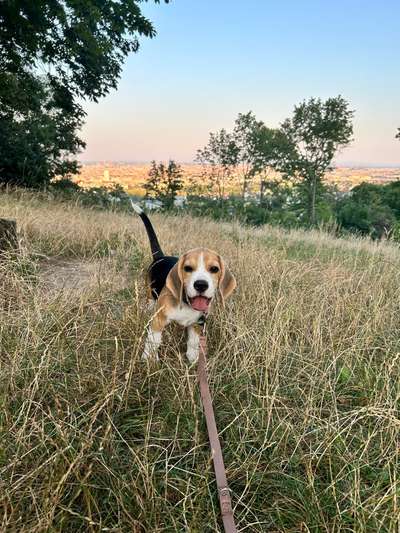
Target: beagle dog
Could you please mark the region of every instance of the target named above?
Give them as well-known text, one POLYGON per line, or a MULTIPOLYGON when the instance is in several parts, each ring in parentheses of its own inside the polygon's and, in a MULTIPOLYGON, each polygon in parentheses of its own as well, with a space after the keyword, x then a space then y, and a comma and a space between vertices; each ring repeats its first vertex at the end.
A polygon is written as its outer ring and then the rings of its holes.
POLYGON ((158 349, 161 343, 162 332, 166 325, 174 321, 187 329, 187 358, 191 364, 198 360, 200 328, 199 321, 208 313, 214 299, 219 293, 223 302, 229 297, 236 287, 236 281, 219 254, 206 248, 198 248, 188 251, 180 257, 166 256, 162 251, 154 229, 148 217, 138 205, 131 202, 133 209, 142 219, 149 238, 153 260, 147 271, 148 295, 151 302, 155 302, 155 311, 148 331, 142 358, 158 360, 158 349))

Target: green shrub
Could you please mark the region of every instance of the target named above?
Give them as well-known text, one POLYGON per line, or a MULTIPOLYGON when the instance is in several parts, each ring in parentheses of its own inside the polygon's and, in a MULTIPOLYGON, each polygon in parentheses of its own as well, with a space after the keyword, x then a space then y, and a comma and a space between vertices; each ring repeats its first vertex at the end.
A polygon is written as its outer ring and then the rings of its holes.
POLYGON ((365 235, 369 235, 374 239, 390 236, 396 224, 396 218, 394 213, 390 207, 382 203, 380 197, 376 195, 373 190, 365 188, 360 195, 356 194, 350 198, 343 200, 339 205, 337 212, 337 220, 341 227, 347 230, 365 235))

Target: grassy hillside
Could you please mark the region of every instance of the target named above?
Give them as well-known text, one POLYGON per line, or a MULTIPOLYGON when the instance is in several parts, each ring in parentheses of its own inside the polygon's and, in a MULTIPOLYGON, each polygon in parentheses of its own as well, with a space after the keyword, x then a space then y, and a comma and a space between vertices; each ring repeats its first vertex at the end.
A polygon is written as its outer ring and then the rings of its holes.
MULTIPOLYGON (((43 200, 25 193, 0 196, 0 216, 18 219, 23 251, 21 258, 0 264, 0 531, 126 532, 221 531, 213 472, 194 368, 189 368, 184 357, 182 333, 173 327, 165 337, 160 364, 150 367, 139 360, 148 314, 144 307, 143 270, 150 257, 142 222, 133 216, 88 210, 43 200)), ((400 250, 389 244, 355 240, 338 240, 323 234, 265 228, 257 230, 187 218, 152 217, 166 252, 179 253, 201 244, 218 250, 229 262, 238 279, 238 290, 225 310, 216 310, 209 322, 209 375, 239 530, 249 532, 345 532, 399 531, 399 476, 400 250)))

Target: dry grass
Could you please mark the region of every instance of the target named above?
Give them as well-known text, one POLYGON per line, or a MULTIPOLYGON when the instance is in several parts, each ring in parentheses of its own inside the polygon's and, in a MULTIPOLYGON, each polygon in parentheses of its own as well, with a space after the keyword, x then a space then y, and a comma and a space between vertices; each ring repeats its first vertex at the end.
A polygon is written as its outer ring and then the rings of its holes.
MULTIPOLYGON (((177 332, 166 335, 160 365, 148 368, 139 359, 148 314, 144 311, 141 272, 149 257, 148 246, 140 221, 133 217, 40 201, 28 194, 0 196, 1 215, 18 219, 24 251, 21 259, 4 262, 0 274, 0 388, 0 530, 32 532, 221 531, 213 473, 194 369, 187 366, 177 332), (67 290, 49 291, 40 273, 44 257, 96 263, 95 281, 79 292, 67 290)), ((239 289, 226 310, 216 312, 209 322, 210 378, 239 531, 360 532, 399 531, 399 461, 400 251, 389 244, 373 245, 366 241, 338 240, 320 233, 290 232, 267 228, 255 231, 228 224, 217 224, 198 219, 153 217, 166 252, 180 252, 199 244, 221 250, 238 278, 239 289)))

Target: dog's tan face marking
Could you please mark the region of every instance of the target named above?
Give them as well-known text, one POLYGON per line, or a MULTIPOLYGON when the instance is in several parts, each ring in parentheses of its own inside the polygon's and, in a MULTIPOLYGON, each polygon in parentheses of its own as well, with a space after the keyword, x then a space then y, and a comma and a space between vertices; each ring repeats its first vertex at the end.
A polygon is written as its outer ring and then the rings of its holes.
POLYGON ((203 259, 205 267, 207 271, 211 276, 213 280, 215 287, 218 287, 222 272, 221 268, 221 264, 222 260, 220 256, 214 252, 210 250, 205 250, 203 255, 203 259))
POLYGON ((220 260, 218 255, 210 250, 205 249, 205 250, 200 249, 198 250, 194 250, 187 253, 182 264, 183 277, 183 281, 186 289, 190 291, 191 290, 191 286, 196 280, 203 279, 212 285, 214 291, 216 286, 217 288, 220 275, 220 260))
POLYGON ((166 282, 166 287, 179 302, 181 306, 186 296, 190 306, 196 311, 207 312, 210 304, 218 289, 223 301, 232 293, 236 286, 236 282, 234 277, 226 267, 224 262, 220 255, 208 249, 199 248, 190 251, 180 257, 178 262, 169 273, 166 282))
POLYGON ((218 274, 220 270, 218 255, 209 250, 203 249, 197 249, 186 253, 182 265, 182 271, 184 288, 189 299, 200 297, 210 300, 214 297, 218 283, 218 274))
POLYGON ((231 286, 228 291, 229 295, 233 290, 236 285, 233 277, 227 270, 221 257, 214 251, 208 249, 199 248, 190 251, 180 258, 178 265, 178 273, 181 284, 181 290, 185 292, 190 304, 193 309, 200 311, 207 312, 208 308, 218 289, 220 289, 221 294, 224 298, 223 289, 223 282, 227 273, 232 281, 231 286))

